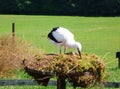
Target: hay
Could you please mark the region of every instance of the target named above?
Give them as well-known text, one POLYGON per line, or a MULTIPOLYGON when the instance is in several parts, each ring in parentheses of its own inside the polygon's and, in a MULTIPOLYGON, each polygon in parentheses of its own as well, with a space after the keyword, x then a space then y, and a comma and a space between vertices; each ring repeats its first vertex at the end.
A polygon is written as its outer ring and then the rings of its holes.
MULTIPOLYGON (((34 60, 31 61, 27 61, 26 59, 25 63, 24 63, 26 67, 31 69, 36 70, 40 72, 45 75, 47 72, 47 74, 49 73, 53 73, 57 76, 62 76, 66 78, 69 82, 73 83, 74 88, 75 87, 79 86, 84 87, 93 86, 96 82, 101 83, 103 81, 105 73, 105 65, 100 58, 96 55, 94 55, 82 54, 82 59, 79 59, 79 55, 78 55, 74 53, 69 53, 65 55, 45 55, 41 57, 42 56, 36 56, 34 60)), ((34 76, 34 71, 33 73, 33 78, 34 76)))
POLYGON ((17 70, 18 70, 22 68, 22 60, 27 59, 35 59, 33 58, 34 56, 38 52, 37 50, 35 54, 34 48, 31 46, 31 44, 16 37, 15 36, 14 42, 12 36, 8 35, 3 35, 5 36, 0 36, 0 78, 10 77, 14 76, 14 71, 17 70))

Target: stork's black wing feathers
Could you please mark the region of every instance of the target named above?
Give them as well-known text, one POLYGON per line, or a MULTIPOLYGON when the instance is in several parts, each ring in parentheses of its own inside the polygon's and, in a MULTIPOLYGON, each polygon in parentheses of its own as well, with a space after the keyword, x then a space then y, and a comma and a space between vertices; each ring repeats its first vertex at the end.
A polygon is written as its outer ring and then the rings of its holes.
POLYGON ((54 37, 52 33, 58 29, 60 27, 55 27, 57 28, 53 28, 51 32, 48 34, 48 38, 49 38, 55 42, 58 43, 62 43, 58 41, 57 41, 55 37, 54 37))

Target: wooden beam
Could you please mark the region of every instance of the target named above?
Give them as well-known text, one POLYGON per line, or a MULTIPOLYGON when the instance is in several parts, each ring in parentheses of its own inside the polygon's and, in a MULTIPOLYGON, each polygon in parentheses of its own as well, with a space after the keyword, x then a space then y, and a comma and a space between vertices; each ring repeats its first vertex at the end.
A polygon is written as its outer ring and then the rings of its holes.
POLYGON ((57 83, 57 89, 66 89, 66 86, 65 77, 61 76, 58 76, 57 83))
MULTIPOLYGON (((38 85, 39 87, 39 84, 34 80, 0 80, 0 86, 13 86, 17 85, 21 86, 28 85, 29 86, 34 85, 38 85)), ((120 88, 120 82, 104 82, 103 85, 104 87, 115 88, 120 88)), ((53 80, 50 80, 48 84, 48 86, 57 86, 57 81, 53 80)))
POLYGON ((118 68, 120 68, 120 52, 116 52, 116 58, 118 58, 118 68))
MULTIPOLYGON (((21 86, 26 85, 40 85, 36 82, 38 81, 32 80, 0 80, 0 86, 4 86, 13 85, 23 85, 21 86)), ((57 82, 56 81, 52 81, 52 80, 47 84, 50 86, 56 86, 57 84, 57 82)))
POLYGON ((104 84, 104 87, 115 88, 120 88, 120 82, 107 82, 102 84, 104 84))
POLYGON ((12 36, 15 36, 15 23, 12 23, 12 36))
POLYGON ((12 34, 13 44, 15 40, 15 23, 12 23, 12 34))

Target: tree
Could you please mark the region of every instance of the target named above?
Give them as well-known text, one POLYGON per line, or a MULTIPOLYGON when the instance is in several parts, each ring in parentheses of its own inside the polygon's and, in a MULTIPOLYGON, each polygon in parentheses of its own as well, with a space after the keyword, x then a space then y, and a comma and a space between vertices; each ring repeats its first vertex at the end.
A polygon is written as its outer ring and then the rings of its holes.
POLYGON ((6 14, 11 13, 9 14, 15 13, 13 14, 17 13, 18 9, 17 5, 16 0, 0 0, 0 13, 8 13, 6 14))
POLYGON ((75 15, 92 16, 111 16, 120 15, 120 0, 0 0, 0 13, 16 14, 20 13, 21 14, 43 14, 60 15, 75 15))

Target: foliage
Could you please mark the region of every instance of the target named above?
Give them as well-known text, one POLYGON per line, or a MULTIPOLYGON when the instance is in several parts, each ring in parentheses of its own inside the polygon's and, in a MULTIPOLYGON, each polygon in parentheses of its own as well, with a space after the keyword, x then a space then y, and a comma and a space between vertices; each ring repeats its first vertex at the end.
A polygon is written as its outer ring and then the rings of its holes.
MULTIPOLYGON (((99 82, 99 83, 103 82, 105 73, 105 65, 101 60, 100 58, 95 55, 91 55, 85 54, 82 55, 82 60, 81 58, 80 60, 78 55, 73 53, 74 54, 69 53, 71 54, 63 55, 45 55, 41 57, 37 56, 38 57, 33 60, 32 61, 28 60, 25 61, 25 67, 30 68, 30 69, 39 71, 46 75, 47 78, 48 74, 55 73, 57 77, 58 76, 65 77, 70 82, 72 82, 74 87, 79 86, 84 87, 93 86, 95 82, 99 82)), ((34 72, 30 71, 34 74, 32 74, 33 78, 35 76, 34 72)), ((45 77, 41 78, 44 79, 44 78, 45 77)))
POLYGON ((9 14, 7 13, 14 14, 44 14, 61 15, 76 15, 93 16, 113 16, 120 15, 120 10, 119 12, 120 6, 120 0, 98 0, 100 1, 96 0, 56 0, 58 1, 54 0, 3 0, 5 1, 0 0, 0 13, 5 13, 9 14))

